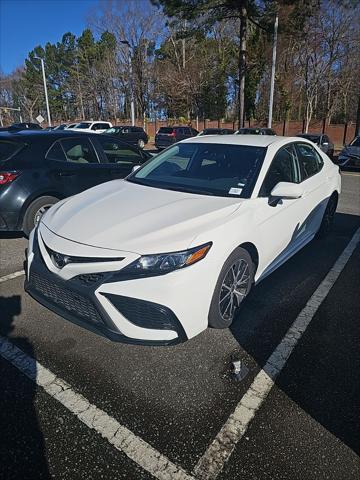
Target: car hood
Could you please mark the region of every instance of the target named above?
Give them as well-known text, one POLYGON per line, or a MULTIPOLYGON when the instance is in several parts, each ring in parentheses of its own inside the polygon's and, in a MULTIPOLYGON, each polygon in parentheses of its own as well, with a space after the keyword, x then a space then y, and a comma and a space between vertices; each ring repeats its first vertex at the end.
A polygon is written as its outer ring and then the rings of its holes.
POLYGON ((45 226, 58 236, 80 243, 103 248, 132 252, 140 254, 157 253, 180 250, 190 247, 196 236, 224 221, 226 217, 235 212, 245 199, 199 195, 142 186, 123 180, 115 180, 98 186, 60 202, 47 211, 42 220, 45 226))
POLYGON ((349 147, 345 147, 341 152, 339 156, 344 156, 353 155, 360 156, 360 147, 354 146, 347 146, 349 147))

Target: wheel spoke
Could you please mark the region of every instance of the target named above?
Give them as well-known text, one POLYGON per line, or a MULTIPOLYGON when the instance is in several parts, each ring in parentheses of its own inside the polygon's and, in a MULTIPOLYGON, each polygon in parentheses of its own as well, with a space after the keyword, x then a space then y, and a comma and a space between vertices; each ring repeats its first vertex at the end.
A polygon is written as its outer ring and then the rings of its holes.
POLYGON ((230 294, 231 296, 231 291, 228 291, 225 295, 220 301, 221 304, 230 294))

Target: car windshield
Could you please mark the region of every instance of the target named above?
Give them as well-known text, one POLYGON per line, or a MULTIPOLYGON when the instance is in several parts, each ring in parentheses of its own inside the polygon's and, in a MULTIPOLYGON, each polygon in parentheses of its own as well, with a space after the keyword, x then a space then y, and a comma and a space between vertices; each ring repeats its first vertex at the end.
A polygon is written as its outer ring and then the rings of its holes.
POLYGON ((157 156, 131 175, 127 180, 136 183, 152 187, 186 192, 190 193, 228 197, 236 196, 246 198, 250 197, 266 152, 266 148, 252 146, 199 143, 178 143, 157 156))
POLYGON ((83 122, 78 124, 73 128, 80 129, 85 129, 90 128, 91 124, 92 123, 87 122, 83 122))
POLYGON ((359 147, 360 147, 360 136, 358 137, 356 137, 350 145, 352 146, 359 147))

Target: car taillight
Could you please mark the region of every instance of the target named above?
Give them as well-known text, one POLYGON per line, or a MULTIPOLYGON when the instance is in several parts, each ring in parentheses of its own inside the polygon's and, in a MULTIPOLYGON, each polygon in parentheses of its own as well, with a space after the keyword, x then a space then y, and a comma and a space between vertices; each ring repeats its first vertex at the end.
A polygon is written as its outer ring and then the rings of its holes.
POLYGON ((20 172, 0 172, 0 185, 2 185, 10 183, 15 179, 16 179, 20 172))
POLYGON ((176 137, 176 133, 173 131, 170 135, 170 136, 175 138, 176 137))

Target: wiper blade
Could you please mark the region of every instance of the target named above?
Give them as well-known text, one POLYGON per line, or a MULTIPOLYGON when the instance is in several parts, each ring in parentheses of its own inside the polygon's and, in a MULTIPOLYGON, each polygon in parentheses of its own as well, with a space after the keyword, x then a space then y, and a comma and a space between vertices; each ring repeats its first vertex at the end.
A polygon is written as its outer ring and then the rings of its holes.
POLYGON ((191 188, 191 189, 186 188, 181 186, 172 186, 166 185, 160 188, 165 188, 169 190, 175 191, 179 191, 187 193, 200 194, 205 194, 214 196, 215 194, 214 192, 206 190, 201 189, 197 189, 195 190, 191 188))

